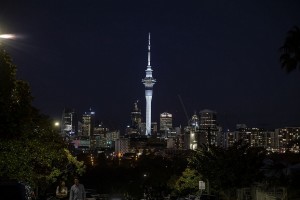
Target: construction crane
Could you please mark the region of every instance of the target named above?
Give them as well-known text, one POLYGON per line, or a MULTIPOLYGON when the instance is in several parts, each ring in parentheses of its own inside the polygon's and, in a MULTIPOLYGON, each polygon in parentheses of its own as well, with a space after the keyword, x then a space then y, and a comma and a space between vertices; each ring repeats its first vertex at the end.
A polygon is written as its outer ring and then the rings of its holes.
POLYGON ((181 96, 179 94, 177 95, 179 99, 179 100, 184 111, 185 116, 187 121, 187 125, 189 126, 189 119, 186 109, 182 100, 181 96))

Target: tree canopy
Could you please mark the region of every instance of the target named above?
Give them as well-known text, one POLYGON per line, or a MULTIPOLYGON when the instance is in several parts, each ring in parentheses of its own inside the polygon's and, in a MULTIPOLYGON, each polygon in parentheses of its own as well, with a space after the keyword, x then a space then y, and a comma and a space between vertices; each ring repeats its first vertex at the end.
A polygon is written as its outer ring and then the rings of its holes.
POLYGON ((71 174, 82 174, 84 170, 84 166, 83 162, 78 162, 68 151, 64 142, 52 125, 51 120, 46 116, 40 113, 37 109, 32 106, 32 97, 29 85, 26 81, 16 79, 16 67, 13 63, 8 53, 7 53, 0 44, 0 135, 0 179, 13 179, 27 182, 36 187, 46 185, 57 180, 57 178, 63 178, 71 174), (73 166, 75 170, 70 171, 68 166, 73 166))
POLYGON ((287 36, 283 45, 280 49, 281 53, 280 60, 282 68, 286 70, 288 73, 298 68, 299 70, 300 68, 300 31, 299 27, 295 26, 289 32, 288 30, 287 36))
POLYGON ((179 177, 175 182, 174 188, 180 196, 185 196, 191 194, 197 194, 199 191, 199 181, 201 180, 201 176, 200 175, 196 170, 188 168, 186 168, 185 171, 182 172, 182 176, 179 177))
POLYGON ((253 147, 249 147, 249 145, 240 143, 236 143, 227 149, 224 149, 220 147, 212 146, 208 147, 204 146, 199 150, 190 158, 189 163, 190 167, 196 170, 202 176, 204 181, 208 182, 211 188, 210 189, 212 192, 215 191, 223 193, 223 196, 234 196, 237 188, 247 187, 251 186, 255 182, 261 180, 263 176, 260 170, 262 162, 265 157, 265 150, 262 148, 253 147))

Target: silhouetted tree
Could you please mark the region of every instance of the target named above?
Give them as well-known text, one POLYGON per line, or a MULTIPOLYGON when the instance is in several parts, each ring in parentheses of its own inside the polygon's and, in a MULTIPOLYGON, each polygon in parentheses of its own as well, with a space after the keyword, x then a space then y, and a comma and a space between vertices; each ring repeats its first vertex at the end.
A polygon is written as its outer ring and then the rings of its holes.
POLYGON ((280 60, 282 68, 286 70, 288 73, 298 68, 299 70, 300 68, 300 31, 299 27, 295 26, 289 31, 288 32, 287 36, 283 45, 280 49, 281 53, 280 60))
POLYGON ((29 85, 24 81, 16 79, 16 66, 12 64, 11 58, 5 50, 0 46, 0 81, 1 85, 0 90, 0 138, 15 138, 19 137, 27 130, 27 126, 31 123, 32 114, 37 111, 31 105, 32 97, 30 93, 29 85))
POLYGON ((300 169, 300 157, 299 153, 287 152, 283 154, 281 153, 273 153, 269 155, 268 156, 264 161, 264 164, 261 170, 264 172, 265 178, 264 186, 267 188, 280 187, 284 187, 288 189, 288 195, 289 199, 292 199, 293 195, 295 195, 299 196, 300 194, 299 187, 300 169))
POLYGON ((32 99, 30 88, 28 83, 21 80, 17 80, 16 75, 16 66, 12 64, 12 60, 6 51, 0 46, 0 178, 13 179, 28 182, 35 187, 44 187, 48 184, 57 180, 58 177, 67 176, 67 174, 77 173, 78 174, 82 173, 84 169, 83 163, 79 162, 68 152, 62 139, 54 129, 50 120, 47 116, 40 114, 38 110, 32 106, 32 99), (72 172, 68 170, 67 166, 75 166, 72 172))
POLYGON ((203 177, 203 181, 208 181, 212 192, 217 192, 221 194, 224 198, 233 198, 236 194, 236 189, 251 186, 255 182, 261 180, 263 176, 260 170, 262 162, 265 157, 265 150, 262 148, 255 148, 245 144, 240 143, 236 143, 227 149, 224 149, 220 147, 212 146, 208 147, 204 146, 199 150, 197 151, 195 155, 191 157, 189 165, 193 169, 197 170, 199 174, 203 177))

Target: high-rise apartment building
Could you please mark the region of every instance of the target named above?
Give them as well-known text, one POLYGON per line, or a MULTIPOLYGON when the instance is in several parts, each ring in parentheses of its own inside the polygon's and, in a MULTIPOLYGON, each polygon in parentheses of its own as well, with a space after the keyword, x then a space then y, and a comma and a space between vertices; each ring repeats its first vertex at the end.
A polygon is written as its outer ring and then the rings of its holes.
POLYGON ((234 142, 238 142, 239 141, 243 143, 248 144, 253 147, 263 147, 267 149, 267 150, 274 151, 274 147, 276 140, 274 133, 274 131, 265 130, 261 128, 250 128, 248 127, 244 124, 237 124, 236 129, 235 131, 228 131, 224 133, 224 147, 227 148, 230 146, 232 146, 234 142))
POLYGON ((295 143, 300 139, 300 127, 287 127, 283 128, 275 129, 275 137, 277 137, 276 143, 275 143, 274 147, 276 150, 277 148, 279 152, 283 153, 289 150, 293 152, 298 152, 299 154, 299 144, 295 143))

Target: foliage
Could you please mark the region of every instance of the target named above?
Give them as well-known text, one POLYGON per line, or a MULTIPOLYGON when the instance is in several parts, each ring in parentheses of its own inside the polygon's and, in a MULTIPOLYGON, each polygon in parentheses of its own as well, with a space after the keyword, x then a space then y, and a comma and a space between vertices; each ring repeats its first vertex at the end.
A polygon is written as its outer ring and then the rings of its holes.
POLYGON ((47 184, 55 181, 59 178, 71 173, 81 173, 85 170, 83 163, 79 162, 66 150, 66 146, 64 142, 57 132, 53 128, 51 121, 48 117, 41 114, 32 105, 32 99, 30 88, 28 83, 24 81, 16 79, 16 66, 12 64, 10 56, 0 47, 0 134, 0 178, 13 179, 27 182, 36 187, 47 186, 47 184), (71 165, 75 167, 75 170, 71 171, 66 168, 71 165))
POLYGON ((265 176, 264 181, 262 185, 266 190, 276 188, 282 188, 282 187, 287 189, 288 199, 293 199, 300 196, 299 186, 300 170, 300 153, 287 152, 285 153, 270 153, 264 161, 264 164, 261 169, 265 176))
POLYGON ((280 49, 281 53, 280 60, 282 68, 286 70, 288 73, 298 68, 299 70, 300 68, 300 31, 299 27, 295 26, 289 31, 287 36, 283 45, 280 49))
POLYGON ((15 137, 20 136, 20 131, 15 130, 22 130, 23 126, 26 122, 27 116, 31 111, 31 105, 27 103, 32 97, 28 95, 29 91, 26 82, 20 80, 16 80, 16 67, 12 64, 11 59, 4 49, 0 49, 0 80, 1 84, 0 91, 0 138, 11 138, 15 137))
POLYGON ((171 175, 172 171, 172 164, 170 159, 165 158, 161 156, 149 155, 144 155, 142 156, 141 156, 137 163, 139 168, 143 171, 141 171, 141 176, 142 178, 145 174, 144 183, 145 185, 149 185, 152 187, 159 187, 164 186, 167 181, 171 175))
POLYGON ((262 167, 262 162, 265 157, 265 150, 261 148, 253 147, 249 147, 249 145, 238 142, 232 146, 227 149, 224 149, 220 147, 212 146, 208 147, 204 146, 199 150, 190 159, 189 165, 193 169, 197 170, 199 174, 203 177, 203 181, 208 179, 211 191, 221 192, 224 196, 234 196, 237 188, 247 187, 250 186, 257 181, 261 180, 263 176, 260 170, 261 165, 262 167))
POLYGON ((176 190, 177 194, 181 196, 185 196, 189 194, 197 194, 195 193, 199 192, 199 182, 201 178, 200 174, 195 170, 194 169, 186 168, 185 171, 182 172, 182 176, 181 176, 176 180, 174 188, 176 190))
POLYGON ((19 139, 9 140, 8 139, 0 141, 0 149, 1 147, 0 156, 0 177, 4 177, 12 179, 22 180, 28 182, 33 186, 38 187, 57 181, 57 178, 63 178, 73 174, 82 174, 84 170, 83 162, 78 162, 75 157, 72 156, 69 151, 64 148, 64 144, 58 134, 44 129, 39 129, 37 128, 32 135, 27 135, 19 139), (70 171, 67 167, 71 165, 76 170, 70 171))
POLYGON ((271 187, 284 187, 293 186, 294 182, 298 182, 298 178, 297 178, 300 174, 300 158, 299 153, 286 152, 285 154, 272 153, 264 160, 264 164, 262 168, 262 170, 264 173, 266 182, 266 186, 271 187))

